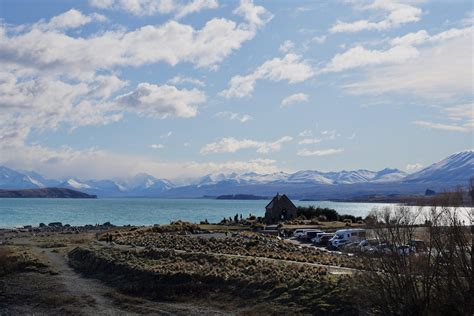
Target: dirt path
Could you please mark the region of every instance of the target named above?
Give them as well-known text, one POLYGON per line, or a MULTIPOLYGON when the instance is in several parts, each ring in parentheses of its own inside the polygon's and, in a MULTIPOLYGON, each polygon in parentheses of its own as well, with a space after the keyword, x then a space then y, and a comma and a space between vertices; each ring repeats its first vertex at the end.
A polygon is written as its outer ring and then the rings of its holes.
POLYGON ((61 254, 54 252, 50 249, 45 249, 34 247, 38 251, 43 251, 48 258, 52 266, 58 273, 58 277, 65 286, 69 294, 76 297, 89 298, 93 300, 92 306, 84 306, 81 312, 87 315, 119 315, 142 314, 177 315, 202 314, 213 315, 222 314, 217 311, 188 304, 184 304, 156 302, 144 299, 132 297, 117 293, 115 289, 107 286, 98 280, 85 277, 71 268, 66 261, 65 257, 61 254))
POLYGON ((119 314, 124 312, 116 308, 111 300, 105 297, 106 295, 113 291, 94 279, 86 279, 72 269, 67 263, 65 259, 61 254, 54 252, 50 249, 46 249, 33 246, 35 251, 44 253, 48 258, 51 268, 58 273, 57 277, 64 286, 69 294, 75 297, 87 298, 92 302, 91 306, 84 306, 83 312, 86 314, 91 314, 95 313, 102 314, 119 314))
MULTIPOLYGON (((12 242, 18 245, 26 245, 35 253, 40 257, 46 259, 50 270, 54 273, 48 277, 52 283, 57 285, 49 295, 60 297, 74 298, 74 301, 64 303, 68 305, 73 304, 74 308, 68 309, 69 313, 84 315, 135 315, 142 314, 165 315, 188 315, 192 314, 211 315, 219 315, 224 314, 223 312, 203 306, 198 306, 192 303, 173 303, 157 302, 137 297, 134 297, 119 293, 115 289, 104 284, 100 281, 92 278, 88 278, 77 272, 69 266, 65 255, 52 248, 42 248, 37 246, 31 239, 25 238, 18 238, 12 242)), ((36 309, 32 306, 32 313, 36 309)), ((57 314, 54 310, 50 314, 57 314)))

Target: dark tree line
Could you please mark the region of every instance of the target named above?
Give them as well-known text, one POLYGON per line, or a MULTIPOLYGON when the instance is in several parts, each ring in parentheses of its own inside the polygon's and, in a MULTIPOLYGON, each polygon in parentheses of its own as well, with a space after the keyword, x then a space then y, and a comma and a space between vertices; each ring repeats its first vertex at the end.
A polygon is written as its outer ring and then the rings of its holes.
POLYGON ((297 206, 297 216, 306 218, 307 219, 311 219, 318 218, 322 216, 328 221, 342 221, 349 218, 352 222, 356 222, 363 219, 360 217, 356 217, 352 215, 348 215, 344 214, 344 215, 339 214, 336 210, 328 208, 323 208, 312 206, 305 207, 301 206, 297 206))

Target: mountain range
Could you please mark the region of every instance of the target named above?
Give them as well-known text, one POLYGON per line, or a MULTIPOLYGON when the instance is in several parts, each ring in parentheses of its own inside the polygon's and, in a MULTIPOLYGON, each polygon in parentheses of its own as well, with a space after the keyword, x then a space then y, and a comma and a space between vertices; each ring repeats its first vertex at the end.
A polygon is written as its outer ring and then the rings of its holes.
POLYGON ((53 187, 77 190, 102 197, 165 197, 174 198, 213 196, 228 194, 254 194, 270 196, 278 192, 284 192, 295 198, 344 198, 367 194, 421 194, 428 188, 438 190, 448 190, 458 185, 466 185, 470 178, 474 176, 474 151, 470 150, 454 154, 419 171, 409 174, 401 170, 388 168, 378 171, 373 171, 361 169, 352 171, 324 172, 313 170, 305 170, 292 173, 279 172, 270 174, 260 174, 253 172, 239 174, 235 173, 225 174, 210 174, 195 180, 185 185, 178 186, 165 179, 159 179, 147 174, 140 174, 124 179, 115 179, 93 180, 70 178, 58 180, 46 178, 35 172, 29 171, 18 171, 0 165, 0 189, 31 189, 53 187))

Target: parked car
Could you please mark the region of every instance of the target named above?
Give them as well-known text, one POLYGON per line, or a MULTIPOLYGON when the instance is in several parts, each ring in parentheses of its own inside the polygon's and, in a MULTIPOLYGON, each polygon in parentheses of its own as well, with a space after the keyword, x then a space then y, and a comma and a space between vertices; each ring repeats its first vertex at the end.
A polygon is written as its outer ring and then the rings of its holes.
POLYGON ((359 246, 360 242, 358 241, 354 241, 356 242, 350 242, 346 244, 339 247, 339 251, 340 250, 344 252, 350 252, 352 253, 357 252, 360 250, 359 246))
POLYGON ((315 238, 317 234, 323 232, 320 230, 308 230, 310 231, 306 231, 300 238, 301 240, 310 242, 313 238, 315 238))
POLYGON ((296 238, 303 236, 306 231, 309 229, 307 228, 298 228, 300 229, 296 229, 293 233, 293 237, 297 237, 296 238))
POLYGON ((316 231, 321 232, 321 230, 313 229, 305 228, 307 229, 297 229, 293 232, 293 236, 296 238, 300 238, 306 234, 306 232, 311 231, 316 231))
POLYGON ((297 238, 301 235, 304 234, 305 229, 296 229, 293 233, 293 237, 297 238))
POLYGON ((380 245, 380 241, 376 239, 365 239, 360 242, 358 246, 360 251, 365 252, 373 252, 378 245, 380 245))
POLYGON ((341 230, 337 230, 333 238, 331 238, 329 246, 333 249, 336 249, 343 245, 353 242, 360 241, 366 238, 366 230, 364 229, 345 229, 341 230))
POLYGON ((392 248, 390 244, 387 242, 382 242, 377 246, 376 246, 373 252, 377 253, 381 253, 388 254, 392 252, 392 248))
POLYGON ((326 246, 328 245, 330 240, 333 236, 333 234, 329 234, 331 235, 326 235, 321 237, 319 242, 318 244, 322 246, 326 246))
POLYGON ((409 245, 401 245, 397 247, 397 250, 398 254, 403 254, 408 255, 412 253, 416 252, 415 248, 409 245))
POLYGON ((412 247, 415 252, 422 252, 427 250, 427 248, 426 243, 422 240, 410 240, 408 243, 409 246, 412 247))
POLYGON ((315 237, 317 233, 319 233, 322 231, 318 229, 305 229, 299 234, 298 234, 297 238, 301 240, 309 240, 315 237), (307 238, 310 236, 311 236, 309 239, 307 238))
POLYGON ((316 236, 310 241, 314 244, 319 244, 321 240, 322 237, 327 236, 333 237, 334 235, 334 233, 319 232, 321 233, 317 233, 316 236))

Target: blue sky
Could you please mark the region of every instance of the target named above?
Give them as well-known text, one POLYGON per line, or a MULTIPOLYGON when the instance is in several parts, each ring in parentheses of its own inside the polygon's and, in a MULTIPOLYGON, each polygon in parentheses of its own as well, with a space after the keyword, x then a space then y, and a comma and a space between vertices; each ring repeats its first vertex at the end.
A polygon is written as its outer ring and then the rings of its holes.
POLYGON ((32 169, 51 177, 110 178, 144 172, 163 178, 189 178, 217 172, 249 172, 265 173, 311 169, 328 171, 395 167, 411 172, 441 159, 454 152, 473 148, 473 9, 471 1, 374 0, 318 1, 124 0, 55 1, 0 0, 0 164, 21 169, 32 169))

